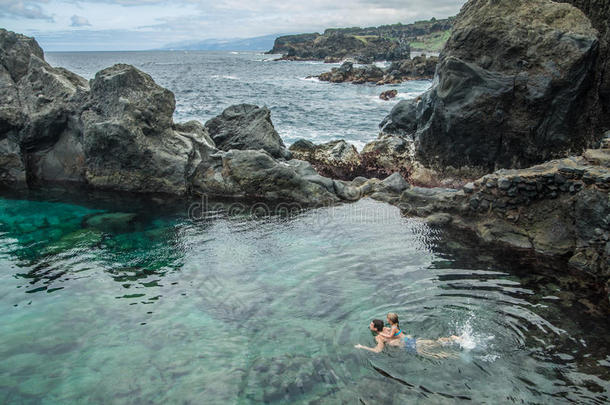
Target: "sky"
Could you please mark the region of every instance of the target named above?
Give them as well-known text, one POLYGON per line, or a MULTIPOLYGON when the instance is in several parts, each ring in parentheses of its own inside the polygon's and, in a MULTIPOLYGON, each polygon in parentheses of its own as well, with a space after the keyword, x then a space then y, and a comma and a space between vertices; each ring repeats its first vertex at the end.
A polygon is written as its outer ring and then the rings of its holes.
POLYGON ((432 17, 443 18, 457 14, 465 0, 333 0, 250 0, 28 0, 0 0, 0 27, 36 38, 45 51, 106 50, 137 50, 156 49, 172 43, 210 39, 246 38, 283 33, 320 32, 330 27, 373 26, 400 22, 405 24, 432 17))

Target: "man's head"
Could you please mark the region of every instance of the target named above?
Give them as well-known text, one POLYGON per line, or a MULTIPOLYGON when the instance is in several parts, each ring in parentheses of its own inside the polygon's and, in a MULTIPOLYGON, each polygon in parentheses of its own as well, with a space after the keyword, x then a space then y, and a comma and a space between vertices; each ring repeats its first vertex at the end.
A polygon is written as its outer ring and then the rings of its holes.
POLYGON ((384 322, 383 321, 378 319, 375 319, 370 323, 369 328, 371 331, 379 333, 383 331, 384 326, 384 322))

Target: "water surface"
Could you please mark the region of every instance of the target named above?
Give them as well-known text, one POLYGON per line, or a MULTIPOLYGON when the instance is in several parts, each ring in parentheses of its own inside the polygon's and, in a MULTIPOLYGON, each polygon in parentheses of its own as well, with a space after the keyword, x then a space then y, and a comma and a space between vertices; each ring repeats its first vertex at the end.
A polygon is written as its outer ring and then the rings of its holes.
POLYGON ((243 404, 266 403, 424 403, 607 403, 609 389, 608 320, 590 314, 586 301, 571 289, 571 281, 508 262, 491 251, 470 249, 416 219, 403 217, 395 207, 366 199, 354 204, 316 209, 288 215, 266 215, 259 205, 256 216, 249 215, 251 205, 207 205, 208 210, 190 219, 187 201, 160 206, 155 200, 126 200, 116 197, 55 198, 47 194, 0 198, 0 358, 0 402, 20 404, 143 403, 243 404), (401 316, 401 327, 420 339, 458 334, 464 338, 463 347, 450 348, 457 358, 441 360, 425 358, 396 349, 374 354, 354 349, 354 343, 374 344, 367 327, 371 318, 383 316, 393 310, 401 316))

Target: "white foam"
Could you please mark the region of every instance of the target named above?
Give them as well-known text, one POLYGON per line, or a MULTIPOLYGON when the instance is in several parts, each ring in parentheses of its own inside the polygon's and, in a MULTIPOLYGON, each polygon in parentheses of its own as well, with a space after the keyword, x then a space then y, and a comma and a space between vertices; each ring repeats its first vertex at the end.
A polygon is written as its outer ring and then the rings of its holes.
POLYGON ((380 61, 378 62, 374 62, 373 64, 378 67, 383 68, 388 68, 386 67, 390 66, 390 62, 384 61, 380 61))
POLYGON ((412 92, 400 93, 400 91, 396 97, 397 99, 406 100, 411 100, 416 98, 422 94, 424 93, 422 92, 412 92))
POLYGON ((469 317, 464 323, 457 326, 456 331, 458 336, 460 337, 459 344, 462 349, 470 351, 477 349, 477 350, 481 350, 489 347, 489 342, 496 338, 492 335, 482 335, 475 332, 472 325, 472 317, 469 317))
POLYGON ((239 77, 231 75, 212 75, 211 78, 217 79, 219 78, 231 80, 239 80, 239 77))

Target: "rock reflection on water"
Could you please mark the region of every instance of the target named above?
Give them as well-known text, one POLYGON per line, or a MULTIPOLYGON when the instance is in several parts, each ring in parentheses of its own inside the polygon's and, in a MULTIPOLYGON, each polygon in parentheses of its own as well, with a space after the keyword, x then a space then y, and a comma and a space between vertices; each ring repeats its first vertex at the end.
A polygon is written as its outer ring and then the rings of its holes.
POLYGON ((396 208, 366 199, 354 204, 294 212, 289 215, 251 217, 248 210, 232 210, 230 203, 214 204, 213 211, 195 221, 186 215, 190 202, 174 201, 169 204, 96 195, 58 199, 45 195, 0 199, 0 273, 2 281, 0 300, 6 309, 0 315, 4 333, 0 335, 0 399, 6 403, 37 403, 45 400, 58 403, 108 402, 263 403, 432 403, 579 402, 604 403, 609 389, 608 320, 596 313, 586 289, 554 263, 531 267, 514 255, 473 244, 466 237, 427 227, 422 221, 402 217, 396 208), (465 339, 456 359, 430 359, 390 348, 380 355, 354 350, 354 343, 374 344, 367 327, 371 318, 382 318, 389 310, 401 314, 401 327, 420 339, 460 334, 465 339))

